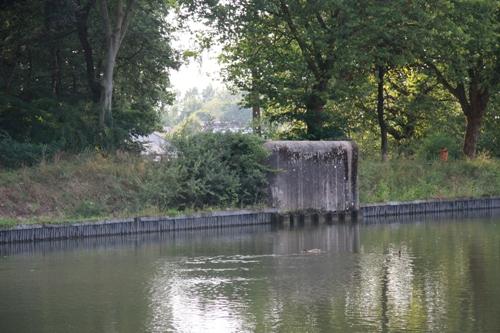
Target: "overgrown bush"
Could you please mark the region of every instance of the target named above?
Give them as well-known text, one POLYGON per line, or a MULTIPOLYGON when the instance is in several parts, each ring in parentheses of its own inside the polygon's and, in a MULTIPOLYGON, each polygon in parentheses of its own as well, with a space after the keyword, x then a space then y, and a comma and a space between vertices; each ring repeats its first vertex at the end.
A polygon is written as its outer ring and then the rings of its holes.
POLYGON ((417 150, 417 157, 421 159, 430 160, 434 160, 438 159, 440 150, 445 147, 448 151, 450 159, 459 159, 462 155, 460 145, 456 139, 445 134, 438 133, 429 136, 422 140, 417 150))
POLYGON ((483 126, 482 131, 479 142, 479 150, 483 152, 487 152, 493 156, 500 158, 500 94, 497 94, 492 100, 490 104, 490 108, 487 110, 485 118, 483 122, 483 126))
MULTIPOLYGON (((113 110, 114 118, 114 126, 102 132, 98 125, 98 109, 92 102, 62 101, 47 97, 35 99, 28 102, 13 96, 8 96, 0 92, 0 128, 4 134, 2 138, 7 137, 20 144, 14 147, 21 151, 36 150, 40 147, 49 147, 56 146, 65 152, 76 153, 89 150, 103 150, 110 151, 135 149, 137 145, 133 141, 134 137, 151 133, 158 124, 159 118, 156 110, 152 107, 138 103, 126 103, 118 100, 113 110)), ((36 159, 29 163, 21 163, 30 165, 36 163, 36 159)))
POLYGON ((145 190, 146 200, 162 209, 175 208, 180 209, 225 206, 237 206, 255 204, 261 202, 265 195, 266 175, 267 169, 263 163, 268 153, 263 147, 262 140, 255 136, 231 133, 227 134, 215 133, 200 133, 190 136, 177 136, 172 141, 175 157, 161 163, 153 169, 149 176, 145 190))
POLYGON ((19 142, 14 140, 4 133, 0 133, 0 167, 11 168, 15 168, 23 166, 30 166, 38 163, 43 159, 52 156, 57 149, 54 145, 26 143, 19 142))

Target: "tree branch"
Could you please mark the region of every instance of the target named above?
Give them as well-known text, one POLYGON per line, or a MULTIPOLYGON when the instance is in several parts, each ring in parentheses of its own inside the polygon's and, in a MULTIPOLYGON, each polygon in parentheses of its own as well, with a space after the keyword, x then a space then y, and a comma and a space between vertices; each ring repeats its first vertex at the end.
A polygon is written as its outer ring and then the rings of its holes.
POLYGON ((311 56, 311 51, 308 46, 300 36, 297 28, 292 18, 288 7, 284 0, 280 0, 280 7, 282 11, 284 19, 288 26, 294 38, 297 42, 307 64, 309 69, 314 74, 316 78, 320 78, 321 76, 318 68, 311 56))
MULTIPOLYGON (((147 43, 143 41, 138 49, 132 54, 126 57, 120 58, 121 61, 128 62, 134 58, 140 53, 141 53, 144 48, 146 44, 147 43)), ((122 65, 118 65, 117 68, 120 68, 121 66, 122 65)))
POLYGON ((123 19, 120 29, 121 34, 120 35, 120 45, 124 38, 128 29, 128 28, 130 21, 132 10, 135 5, 137 1, 135 0, 129 0, 123 19))
POLYGON ((116 7, 116 11, 115 18, 116 20, 115 25, 115 29, 114 31, 117 35, 118 40, 120 39, 121 35, 123 21, 125 16, 125 12, 124 5, 122 0, 118 0, 116 7))
POLYGON ((441 72, 436 66, 436 65, 431 62, 426 62, 426 65, 434 71, 438 80, 449 92, 458 97, 457 94, 457 88, 455 88, 449 83, 441 72))
POLYGON ((316 13, 316 18, 321 28, 327 31, 327 32, 331 32, 331 28, 330 30, 324 21, 320 13, 316 13))
POLYGON ((99 0, 101 15, 104 23, 106 36, 107 40, 111 39, 112 35, 112 31, 111 24, 108 7, 107 0, 99 0))

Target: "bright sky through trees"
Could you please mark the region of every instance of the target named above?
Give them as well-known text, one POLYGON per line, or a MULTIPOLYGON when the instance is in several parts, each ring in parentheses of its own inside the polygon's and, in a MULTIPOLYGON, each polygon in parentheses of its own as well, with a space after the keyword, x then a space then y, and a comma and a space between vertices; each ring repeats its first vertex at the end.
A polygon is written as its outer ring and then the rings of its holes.
MULTIPOLYGON (((171 70, 171 84, 174 90, 184 93, 189 89, 195 87, 201 90, 210 84, 215 88, 222 85, 220 74, 220 66, 217 59, 221 51, 219 45, 213 45, 210 49, 202 51, 200 57, 187 59, 181 67, 177 70, 171 70)), ((181 50, 195 50, 200 48, 196 40, 196 33, 208 29, 202 23, 196 22, 189 22, 188 27, 191 31, 187 29, 180 30, 174 34, 176 39, 173 43, 174 48, 181 50)))

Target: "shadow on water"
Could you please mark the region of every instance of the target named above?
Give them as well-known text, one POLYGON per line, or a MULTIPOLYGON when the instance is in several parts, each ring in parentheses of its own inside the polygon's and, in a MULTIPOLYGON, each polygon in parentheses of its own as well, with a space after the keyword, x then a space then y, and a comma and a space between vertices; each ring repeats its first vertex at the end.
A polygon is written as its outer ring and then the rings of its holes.
POLYGON ((276 250, 292 252, 299 252, 312 246, 321 246, 324 250, 347 251, 355 252, 358 246, 359 224, 334 225, 329 228, 308 221, 295 226, 261 225, 179 231, 130 235, 92 237, 47 241, 23 242, 8 244, 0 244, 0 256, 25 255, 43 255, 55 252, 70 251, 89 251, 126 248, 139 248, 147 246, 194 247, 198 244, 213 243, 220 243, 240 241, 273 233, 279 238, 286 235, 287 239, 278 241, 279 246, 276 250), (305 241, 304 232, 312 232, 312 241, 305 241), (324 241, 321 233, 326 229, 328 236, 324 241), (315 231, 322 230, 317 237, 314 237, 315 231), (296 234, 296 238, 288 236, 296 234), (333 243, 335 248, 331 248, 333 243))
POLYGON ((173 231, 169 232, 150 233, 110 236, 102 236, 46 241, 23 242, 8 244, 0 244, 0 255, 3 256, 21 254, 42 254, 60 251, 91 250, 99 250, 134 247, 138 248, 147 244, 151 245, 155 244, 180 245, 190 243, 194 243, 209 239, 225 240, 249 237, 254 234, 265 233, 274 229, 271 225, 254 225, 250 226, 205 229, 173 231))
MULTIPOLYGON (((156 233, 146 233, 133 235, 103 236, 47 241, 24 242, 8 244, 0 244, 0 256, 6 256, 20 254, 44 254, 56 251, 85 250, 101 250, 124 247, 139 247, 149 244, 159 244, 178 245, 189 244, 212 239, 216 241, 233 240, 280 230, 300 230, 304 228, 311 230, 325 223, 325 217, 316 218, 312 216, 301 217, 295 216, 295 223, 280 226, 276 225, 254 225, 237 227, 217 228, 156 233)), ((353 252, 356 252, 359 240, 359 226, 374 225, 448 222, 451 220, 464 221, 468 219, 489 218, 495 218, 500 217, 500 209, 493 209, 489 210, 481 210, 457 212, 446 212, 398 216, 374 217, 364 218, 360 223, 333 224, 333 229, 336 239, 335 244, 344 244, 346 248, 351 248, 353 252)))

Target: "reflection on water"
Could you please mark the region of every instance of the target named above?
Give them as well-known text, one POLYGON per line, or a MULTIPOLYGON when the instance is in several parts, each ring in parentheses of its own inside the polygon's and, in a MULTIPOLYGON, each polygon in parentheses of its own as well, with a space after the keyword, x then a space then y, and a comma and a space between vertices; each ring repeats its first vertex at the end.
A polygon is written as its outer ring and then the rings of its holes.
POLYGON ((400 223, 361 225, 306 226, 289 229, 278 229, 265 226, 167 234, 81 240, 76 242, 64 241, 22 246, 0 246, 0 332, 318 332, 364 332, 383 331, 474 332, 499 331, 500 324, 500 218, 490 217, 478 219, 429 221, 423 218, 415 223, 400 223), (320 248, 321 253, 307 253, 302 250, 320 248))

